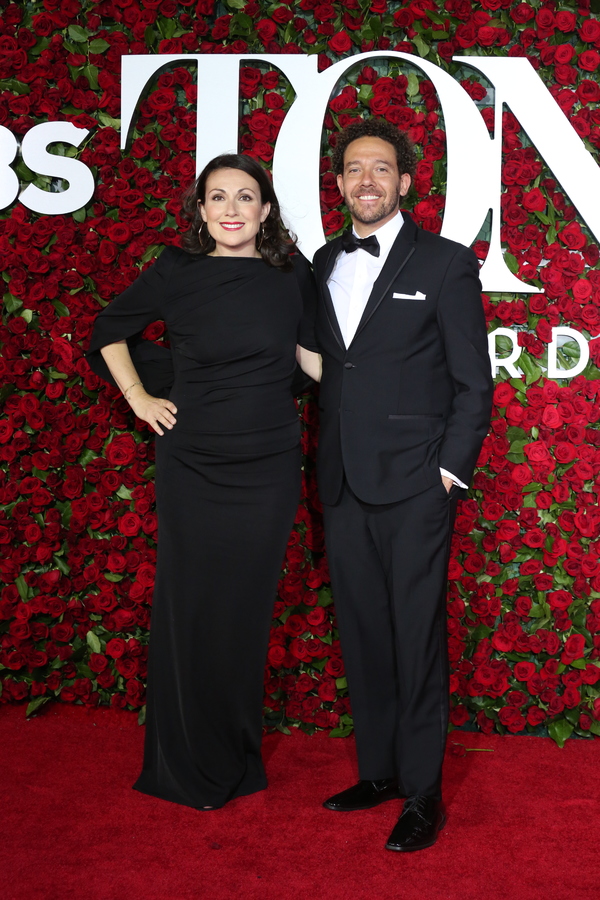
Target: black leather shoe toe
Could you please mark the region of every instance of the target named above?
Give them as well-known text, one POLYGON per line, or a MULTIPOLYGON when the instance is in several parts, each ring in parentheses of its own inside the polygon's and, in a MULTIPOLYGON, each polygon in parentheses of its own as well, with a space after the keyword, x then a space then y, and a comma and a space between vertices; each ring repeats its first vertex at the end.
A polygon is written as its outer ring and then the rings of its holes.
POLYGON ((386 849, 403 852, 408 852, 421 850, 431 846, 436 842, 439 832, 445 824, 446 817, 443 805, 440 801, 434 798, 423 796, 408 797, 405 802, 403 811, 386 844, 386 849))
POLYGON ((336 811, 353 811, 369 809, 374 807, 385 801, 393 799, 399 799, 401 795, 396 779, 384 779, 375 781, 361 780, 355 785, 331 797, 324 802, 323 806, 328 809, 336 811))

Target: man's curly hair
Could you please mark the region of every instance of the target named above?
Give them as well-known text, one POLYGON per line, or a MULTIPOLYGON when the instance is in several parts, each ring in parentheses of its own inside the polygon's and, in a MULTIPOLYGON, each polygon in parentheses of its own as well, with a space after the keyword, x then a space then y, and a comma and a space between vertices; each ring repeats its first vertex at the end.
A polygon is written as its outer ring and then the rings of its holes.
POLYGON ((413 145, 407 134, 386 120, 378 118, 369 118, 352 122, 342 131, 338 135, 332 158, 332 166, 335 176, 343 174, 344 156, 346 150, 350 143, 362 137, 374 137, 382 139, 392 145, 395 149, 399 174, 409 174, 412 182, 414 178, 417 161, 413 145))

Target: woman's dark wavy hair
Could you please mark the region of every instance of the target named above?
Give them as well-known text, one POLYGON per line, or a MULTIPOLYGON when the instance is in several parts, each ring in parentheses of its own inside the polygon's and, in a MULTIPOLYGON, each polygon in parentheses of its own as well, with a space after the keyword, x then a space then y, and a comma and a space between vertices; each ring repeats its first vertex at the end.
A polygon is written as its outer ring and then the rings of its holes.
POLYGON ((226 154, 215 157, 207 164, 196 180, 182 195, 182 212, 191 224, 182 237, 182 246, 189 252, 195 254, 209 254, 215 249, 216 244, 205 226, 201 231, 203 222, 198 206, 198 201, 205 203, 206 185, 208 177, 215 171, 226 168, 239 169, 255 179, 260 188, 261 204, 270 203, 270 211, 262 226, 262 243, 260 239, 260 230, 257 236, 257 247, 265 263, 288 272, 292 267, 290 257, 296 250, 294 239, 290 236, 281 219, 280 207, 269 176, 259 163, 251 157, 240 154, 226 154))
POLYGON ((370 118, 351 122, 343 131, 338 134, 332 160, 332 168, 335 175, 343 174, 344 154, 350 143, 362 137, 374 137, 379 138, 391 144, 395 150, 399 174, 409 174, 412 182, 414 178, 416 167, 416 157, 413 145, 407 134, 385 119, 375 118, 370 118))

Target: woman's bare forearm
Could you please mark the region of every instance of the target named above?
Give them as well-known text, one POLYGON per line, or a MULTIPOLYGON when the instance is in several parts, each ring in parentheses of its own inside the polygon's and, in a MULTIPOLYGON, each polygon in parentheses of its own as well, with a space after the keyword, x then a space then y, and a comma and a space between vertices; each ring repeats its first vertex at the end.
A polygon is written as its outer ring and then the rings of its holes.
POLYGON ((305 374, 317 382, 320 382, 322 371, 322 358, 320 354, 309 350, 297 344, 296 353, 296 359, 305 374))
POLYGON ((161 426, 171 429, 176 422, 175 414, 177 410, 174 404, 166 399, 154 397, 146 392, 131 357, 126 341, 120 341, 104 346, 101 350, 102 355, 118 387, 138 418, 148 423, 159 435, 163 434, 161 426))

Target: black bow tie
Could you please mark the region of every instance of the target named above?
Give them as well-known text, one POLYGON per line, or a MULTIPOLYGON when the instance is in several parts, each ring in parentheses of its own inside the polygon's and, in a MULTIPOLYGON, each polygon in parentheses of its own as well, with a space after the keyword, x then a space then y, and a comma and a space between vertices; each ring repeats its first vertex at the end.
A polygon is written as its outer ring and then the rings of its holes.
POLYGON ((359 238, 351 231, 345 231, 342 236, 342 247, 346 253, 352 253, 360 247, 375 257, 379 257, 380 253, 380 246, 375 234, 364 238, 359 238))

